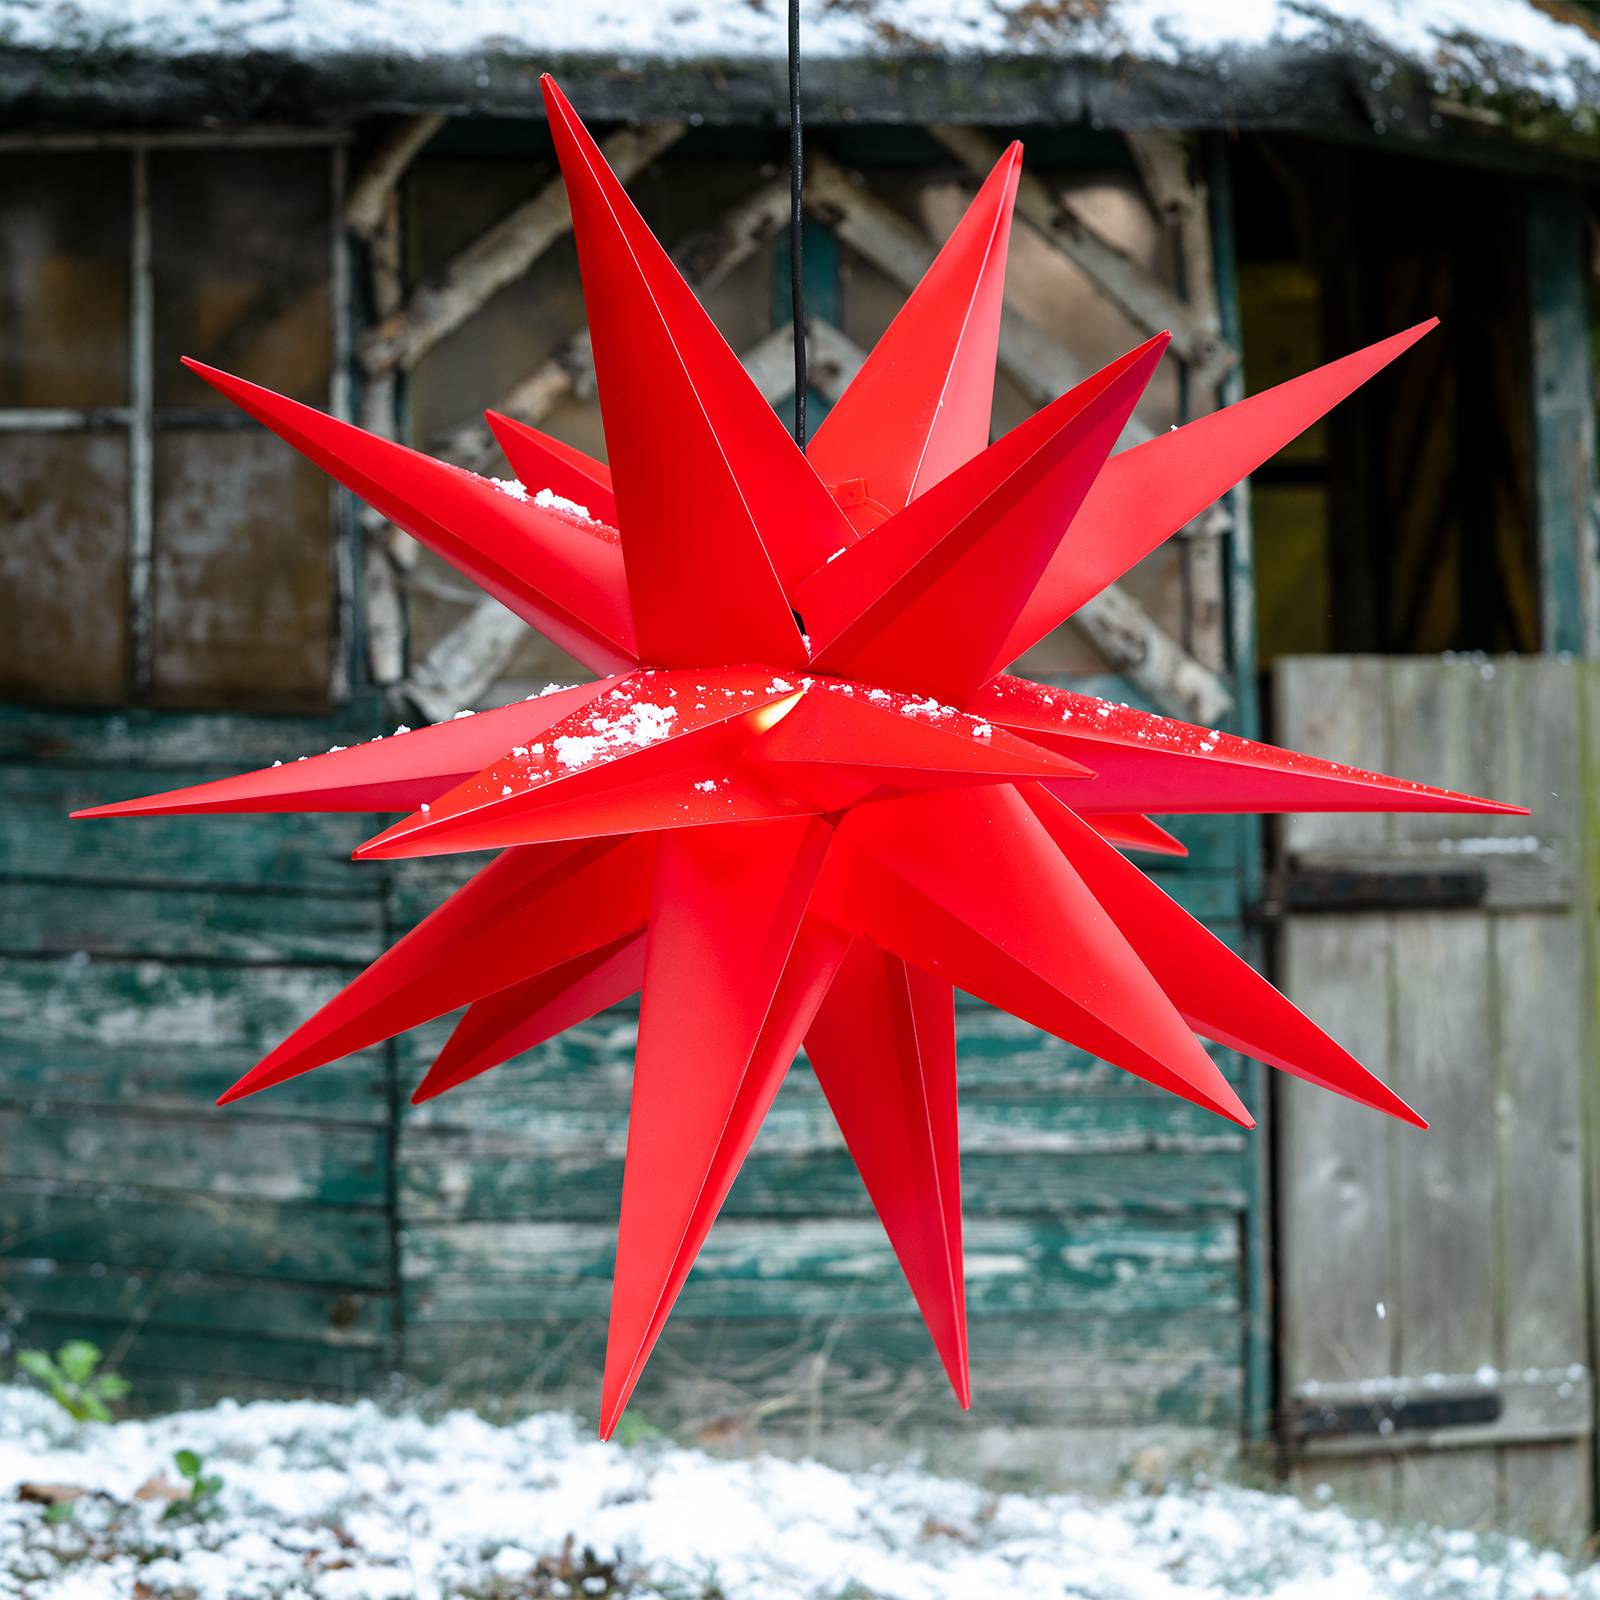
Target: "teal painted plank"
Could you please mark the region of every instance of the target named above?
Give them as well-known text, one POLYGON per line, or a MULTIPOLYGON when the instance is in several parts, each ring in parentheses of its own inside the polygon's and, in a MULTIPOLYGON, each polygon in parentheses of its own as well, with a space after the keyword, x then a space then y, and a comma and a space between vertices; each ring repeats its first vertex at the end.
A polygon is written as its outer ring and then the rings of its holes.
POLYGON ((1592 655, 1600 651, 1594 508, 1595 478, 1595 423, 1590 356, 1588 250, 1590 224, 1587 196, 1577 183, 1530 184, 1526 203, 1533 409, 1534 478, 1540 585, 1541 639, 1544 651, 1592 655))
POLYGON ((383 1290, 391 1283, 390 1229, 381 1209, 342 1208, 332 1217, 327 1207, 308 1204, 274 1204, 224 1198, 201 1191, 172 1196, 83 1185, 0 1184, 0 1235, 6 1256, 70 1267, 162 1273, 177 1267, 189 1272, 383 1290))
POLYGON ((391 1331, 392 1298, 348 1289, 205 1276, 189 1271, 135 1273, 62 1268, 53 1262, 0 1260, 0 1306, 24 1307, 26 1316, 68 1324, 137 1326, 146 1342, 174 1332, 297 1340, 345 1348, 386 1351, 391 1331))
POLYGON ((349 745, 387 730, 366 710, 329 718, 219 713, 187 713, 135 710, 79 713, 0 704, 0 762, 56 763, 102 771, 128 766, 175 768, 212 766, 225 770, 253 768, 322 751, 334 744, 349 745))
MULTIPOLYGON (((550 1110, 580 1105, 626 1112, 638 1018, 631 1007, 607 1012, 439 1099, 406 1112, 412 1125, 525 1123, 550 1110)), ((1099 1095, 1133 1096, 1188 1119, 1196 1127, 1211 1127, 1217 1120, 1008 1014, 974 1003, 958 1008, 957 1024, 963 1092, 1032 1090, 1080 1096, 1092 1104, 1099 1095)), ((402 1081, 419 1077, 442 1046, 453 1022, 447 1021, 412 1030, 395 1043, 402 1081)), ((1225 1074, 1234 1082, 1242 1076, 1241 1059, 1229 1052, 1214 1052, 1225 1074)), ((808 1071, 793 1074, 783 1093, 807 1093, 808 1071)))
POLYGON ((0 1103, 26 1112, 47 1108, 61 1115, 106 1118, 147 1113, 188 1112, 245 1122, 261 1119, 290 1122, 345 1123, 386 1126, 389 1118, 387 1069, 381 1051, 368 1051, 219 1109, 215 1104, 218 1096, 255 1063, 257 1051, 223 1047, 63 1043, 18 1044, 5 1027, 0 1029, 0 1103))
POLYGON ((218 769, 183 769, 157 775, 151 771, 115 773, 69 769, 0 767, 0 877, 152 885, 234 885, 278 891, 310 890, 378 897, 383 893, 382 871, 359 867, 349 859, 355 847, 385 824, 377 815, 227 815, 68 821, 70 810, 218 776, 218 769))
MULTIPOLYGON (((384 1129, 338 1124, 296 1124, 231 1118, 219 1113, 86 1116, 78 1107, 65 1114, 0 1108, 0 1183, 37 1182, 89 1183, 145 1193, 316 1203, 334 1208, 383 1205, 388 1189, 388 1141, 384 1129)), ((173 1240, 174 1256, 181 1257, 184 1240, 173 1240)))
MULTIPOLYGON (((961 1170, 963 1212, 968 1218, 1106 1213, 1173 1216, 1240 1211, 1245 1203, 1236 1148, 1216 1150, 1079 1156, 1021 1151, 978 1153, 964 1149, 961 1170)), ((621 1192, 622 1161, 576 1155, 533 1161, 467 1134, 456 1139, 443 1135, 406 1142, 399 1165, 399 1208, 407 1225, 443 1221, 614 1220, 621 1192)), ((727 1217, 789 1217, 801 1224, 812 1218, 871 1215, 870 1203, 852 1161, 842 1147, 787 1154, 768 1153, 757 1141, 721 1211, 727 1217)))
MULTIPOLYGON (((711 1321, 678 1315, 669 1321, 630 1407, 630 1416, 668 1426, 716 1431, 756 1417, 760 1438, 774 1437, 796 1423, 821 1431, 884 1427, 886 1445, 916 1425, 973 1430, 1014 1423, 1079 1428, 1185 1424, 1218 1429, 1237 1427, 1239 1414, 1238 1317, 1211 1315, 1072 1325, 1054 1317, 1001 1317, 975 1323, 970 1331, 975 1410, 964 1416, 954 1402, 924 1328, 914 1317, 867 1318, 834 1308, 802 1317, 711 1321)), ((443 1402, 491 1393, 508 1409, 559 1404, 593 1416, 603 1356, 605 1319, 569 1320, 547 1316, 532 1324, 418 1327, 407 1339, 415 1375, 443 1402)))
POLYGON ((0 960, 0 1102, 26 1106, 48 1103, 64 1115, 73 1104, 109 1117, 120 1107, 157 1111, 190 1110, 228 1121, 263 1117, 388 1123, 387 1070, 382 1051, 363 1052, 226 1109, 214 1109, 215 1098, 340 987, 345 973, 309 967, 234 967, 149 961, 17 960, 0 960))
MULTIPOLYGON (((965 1260, 968 1307, 974 1319, 995 1313, 1054 1310, 1068 1315, 1116 1316, 1165 1308, 1225 1310, 1238 1308, 1237 1225, 1233 1218, 1188 1222, 1088 1217, 1071 1219, 974 1218, 965 1229, 965 1260)), ((414 1225, 403 1232, 407 1323, 606 1314, 616 1229, 604 1223, 414 1225)), ((819 1313, 835 1305, 862 1314, 909 1311, 909 1291, 880 1227, 871 1219, 814 1219, 802 1230, 787 1221, 725 1218, 713 1228, 681 1300, 686 1315, 711 1317, 819 1313)))
POLYGON ((252 888, 118 888, 98 884, 0 882, 0 955, 74 955, 267 963, 369 963, 388 943, 380 896, 263 894, 252 888))
POLYGON ((225 1392, 238 1382, 269 1384, 275 1392, 345 1395, 375 1391, 386 1375, 387 1363, 382 1349, 219 1333, 214 1335, 166 1329, 136 1328, 125 1322, 39 1316, 25 1323, 23 1333, 30 1342, 50 1348, 69 1338, 88 1338, 107 1351, 124 1344, 118 1367, 134 1383, 133 1405, 140 1403, 139 1390, 145 1379, 165 1380, 168 1394, 173 1381, 216 1379, 227 1381, 225 1392))
MULTIPOLYGON (((841 322, 840 291, 840 247, 837 239, 828 227, 808 215, 802 230, 802 282, 806 319, 823 319, 837 326, 841 322)), ((773 239, 771 282, 772 324, 776 329, 792 322, 792 279, 789 230, 785 228, 773 239)), ((813 436, 831 408, 829 400, 808 383, 807 396, 808 436, 813 436)), ((776 409, 792 433, 795 419, 794 396, 791 392, 779 402, 776 409)))
MULTIPOLYGON (((1170 1150, 1197 1152, 1241 1152, 1247 1136, 1243 1130, 1176 1099, 1147 1094, 1089 1096, 1065 1092, 1023 1096, 967 1098, 960 1109, 963 1154, 1052 1154, 1062 1159, 1141 1154, 1152 1158, 1152 1182, 1159 1182, 1159 1155, 1170 1150)), ((561 1107, 541 1103, 528 1116, 507 1105, 489 1104, 503 1133, 483 1138, 478 1151, 483 1159, 535 1161, 574 1156, 590 1160, 621 1160, 625 1147, 626 1121, 613 1110, 580 1102, 561 1107)), ((760 1134, 762 1152, 795 1156, 836 1149, 838 1136, 831 1114, 820 1094, 784 1091, 760 1134)), ((402 1138, 402 1162, 410 1161, 418 1147, 408 1131, 402 1138)))

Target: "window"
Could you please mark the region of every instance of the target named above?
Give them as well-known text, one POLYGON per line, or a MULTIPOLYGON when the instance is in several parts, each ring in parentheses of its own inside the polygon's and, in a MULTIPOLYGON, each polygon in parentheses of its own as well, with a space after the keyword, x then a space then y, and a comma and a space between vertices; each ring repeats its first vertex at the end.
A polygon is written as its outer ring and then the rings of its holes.
POLYGON ((340 409, 344 328, 338 293, 337 190, 343 153, 324 141, 220 146, 140 141, 119 149, 6 148, 0 161, 0 696, 68 704, 320 708, 341 686, 339 520, 328 480, 178 363, 187 354, 321 407, 340 409))

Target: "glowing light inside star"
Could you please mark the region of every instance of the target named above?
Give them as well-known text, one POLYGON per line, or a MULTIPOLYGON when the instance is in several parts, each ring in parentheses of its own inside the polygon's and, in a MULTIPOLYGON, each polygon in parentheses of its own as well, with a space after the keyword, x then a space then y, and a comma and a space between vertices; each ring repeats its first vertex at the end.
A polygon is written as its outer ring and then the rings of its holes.
POLYGON ((779 1085, 802 1042, 963 1405, 969 1401, 952 996, 956 985, 1158 1086, 1248 1127, 1252 1121, 1201 1037, 1411 1122, 1416 1114, 1126 859, 1123 850, 1184 851, 1150 813, 1518 810, 1292 753, 1006 674, 1015 659, 1428 330, 1424 324, 1114 456, 1111 452, 1167 345, 1157 335, 990 445, 993 368, 1020 148, 1009 150, 802 456, 649 231, 559 90, 545 80, 547 110, 572 205, 609 466, 509 418, 489 417, 514 476, 480 479, 231 376, 190 363, 201 376, 601 677, 363 745, 79 815, 322 810, 403 814, 356 853, 365 860, 493 850, 477 874, 240 1080, 223 1100, 262 1090, 462 1007, 465 1011, 414 1098, 444 1093, 643 988, 600 1423, 612 1431, 779 1085))

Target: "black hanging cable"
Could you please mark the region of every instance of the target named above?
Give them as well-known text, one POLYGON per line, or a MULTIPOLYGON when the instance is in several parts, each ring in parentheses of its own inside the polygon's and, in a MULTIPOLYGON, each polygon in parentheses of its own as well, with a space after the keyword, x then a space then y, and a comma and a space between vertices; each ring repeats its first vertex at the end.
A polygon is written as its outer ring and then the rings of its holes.
POLYGON ((804 300, 802 233, 803 168, 799 54, 800 0, 788 0, 788 54, 791 184, 790 272, 794 346, 795 391, 794 398, 794 437, 801 451, 806 447, 806 401, 808 383, 804 300))

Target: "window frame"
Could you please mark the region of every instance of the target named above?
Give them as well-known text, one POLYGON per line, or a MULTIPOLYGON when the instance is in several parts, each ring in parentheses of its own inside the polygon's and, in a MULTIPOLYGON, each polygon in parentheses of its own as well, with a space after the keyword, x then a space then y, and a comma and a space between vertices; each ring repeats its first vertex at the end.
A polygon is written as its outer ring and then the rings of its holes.
MULTIPOLYGON (((183 150, 325 148, 330 202, 327 265, 330 299, 330 377, 325 406, 334 417, 351 421, 353 347, 350 244, 344 217, 351 133, 343 129, 253 128, 197 133, 0 135, 0 152, 47 155, 88 151, 125 151, 130 167, 128 357, 126 400, 122 405, 81 408, 0 406, 0 433, 123 434, 127 443, 127 657, 122 705, 149 704, 154 676, 154 436, 162 427, 232 431, 257 425, 236 408, 214 411, 155 406, 153 244, 149 160, 152 151, 183 150)), ((331 582, 335 591, 327 698, 331 707, 347 701, 352 691, 357 634, 355 524, 347 496, 329 482, 331 582)))

